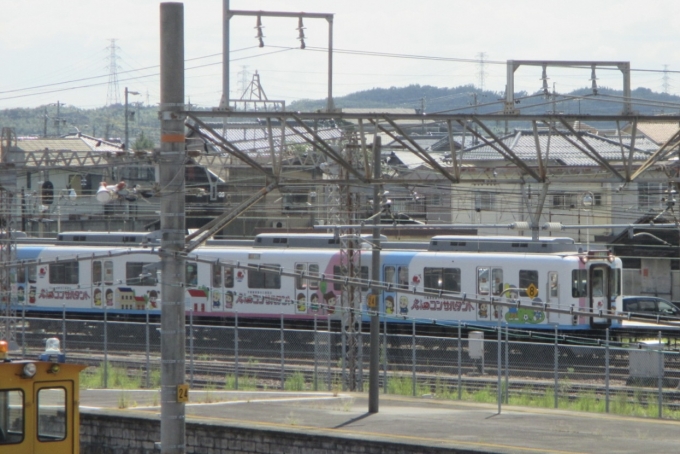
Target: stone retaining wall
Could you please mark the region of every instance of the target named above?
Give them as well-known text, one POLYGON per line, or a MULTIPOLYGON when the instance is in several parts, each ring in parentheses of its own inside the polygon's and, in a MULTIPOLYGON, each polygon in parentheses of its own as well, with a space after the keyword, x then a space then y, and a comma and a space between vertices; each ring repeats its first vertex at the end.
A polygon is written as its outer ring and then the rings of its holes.
MULTIPOLYGON (((220 454, 224 453, 245 454, 340 454, 345 453, 384 454, 465 454, 474 452, 466 449, 458 450, 392 442, 383 440, 344 436, 333 436, 326 433, 309 433, 294 428, 284 429, 252 428, 217 422, 204 423, 187 421, 186 426, 186 454, 220 454)), ((160 422, 158 417, 153 415, 127 414, 123 411, 95 411, 81 410, 81 422, 80 437, 82 454, 160 454, 156 444, 160 439, 160 422)))

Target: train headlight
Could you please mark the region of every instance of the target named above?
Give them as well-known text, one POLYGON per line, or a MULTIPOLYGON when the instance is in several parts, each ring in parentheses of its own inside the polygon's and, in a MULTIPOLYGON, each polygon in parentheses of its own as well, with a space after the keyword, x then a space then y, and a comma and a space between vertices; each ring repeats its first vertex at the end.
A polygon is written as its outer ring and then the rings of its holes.
POLYGON ((25 378, 31 378, 36 374, 37 370, 35 363, 26 363, 23 368, 22 372, 22 376, 25 378))
POLYGON ((8 353, 8 345, 7 341, 0 341, 0 360, 4 360, 7 359, 8 353))

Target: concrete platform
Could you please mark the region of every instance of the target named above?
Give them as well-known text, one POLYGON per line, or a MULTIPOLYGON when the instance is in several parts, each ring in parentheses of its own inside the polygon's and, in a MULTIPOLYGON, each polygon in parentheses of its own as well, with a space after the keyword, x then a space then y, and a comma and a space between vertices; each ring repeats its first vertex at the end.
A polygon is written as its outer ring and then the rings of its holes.
MULTIPOLYGON (((192 391, 186 409, 187 421, 272 430, 293 431, 354 439, 359 443, 363 440, 385 441, 461 452, 500 453, 605 453, 630 454, 680 452, 680 422, 672 421, 521 407, 503 406, 499 415, 497 405, 381 395, 379 413, 368 414, 367 394, 327 393, 192 391)), ((81 390, 81 408, 85 411, 105 411, 121 415, 160 415, 158 391, 140 390, 81 390)))

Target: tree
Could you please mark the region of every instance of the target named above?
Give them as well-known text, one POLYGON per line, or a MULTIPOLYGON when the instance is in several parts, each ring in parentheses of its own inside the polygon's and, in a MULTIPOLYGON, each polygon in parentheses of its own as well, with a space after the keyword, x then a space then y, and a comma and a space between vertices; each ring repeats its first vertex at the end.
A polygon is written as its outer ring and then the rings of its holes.
POLYGON ((138 151, 153 150, 154 144, 152 140, 146 136, 143 130, 137 137, 135 141, 132 146, 134 151, 138 151))

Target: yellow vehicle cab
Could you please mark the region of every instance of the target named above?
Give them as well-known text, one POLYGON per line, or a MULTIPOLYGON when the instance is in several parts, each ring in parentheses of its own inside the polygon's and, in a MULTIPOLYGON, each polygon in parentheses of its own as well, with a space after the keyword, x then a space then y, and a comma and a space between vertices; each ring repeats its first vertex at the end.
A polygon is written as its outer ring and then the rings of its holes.
POLYGON ((61 362, 65 356, 59 352, 58 339, 49 339, 46 351, 38 361, 24 360, 9 360, 8 355, 8 345, 6 341, 0 341, 0 454, 76 454, 80 452, 79 443, 79 373, 86 366, 61 362))

